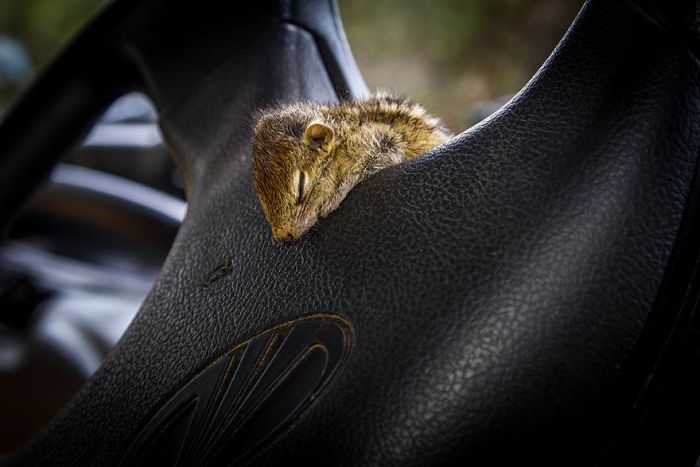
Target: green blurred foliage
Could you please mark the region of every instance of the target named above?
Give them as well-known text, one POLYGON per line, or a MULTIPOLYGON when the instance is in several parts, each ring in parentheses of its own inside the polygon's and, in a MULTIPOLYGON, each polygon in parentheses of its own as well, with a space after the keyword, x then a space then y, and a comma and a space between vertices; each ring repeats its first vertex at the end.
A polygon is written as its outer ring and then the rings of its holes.
POLYGON ((390 89, 425 104, 429 110, 441 116, 454 131, 461 131, 475 122, 483 112, 474 111, 489 101, 511 95, 524 85, 550 53, 582 5, 582 0, 421 0, 408 2, 400 0, 338 0, 347 35, 359 66, 370 88, 390 89))
POLYGON ((27 46, 35 66, 40 67, 53 57, 57 52, 80 27, 85 23, 88 16, 95 11, 105 0, 0 0, 0 32, 20 40, 27 46))
POLYGON ((406 54, 425 53, 428 60, 443 62, 449 65, 457 65, 470 45, 482 30, 485 20, 499 10, 503 0, 477 1, 436 0, 432 1, 404 2, 392 0, 340 0, 340 6, 345 25, 354 47, 361 49, 361 54, 372 60, 388 58, 386 52, 406 54))

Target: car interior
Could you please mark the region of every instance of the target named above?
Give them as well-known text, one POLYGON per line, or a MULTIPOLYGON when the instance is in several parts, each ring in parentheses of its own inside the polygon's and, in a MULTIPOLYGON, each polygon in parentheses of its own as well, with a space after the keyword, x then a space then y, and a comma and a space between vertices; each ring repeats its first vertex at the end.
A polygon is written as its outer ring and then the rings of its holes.
POLYGON ((365 98, 370 94, 349 47, 335 0, 263 0, 256 2, 116 0, 105 5, 0 120, 0 392, 3 407, 0 434, 1 465, 696 465, 700 451, 700 321, 695 314, 700 296, 700 192, 697 179, 700 150, 700 4, 696 1, 588 0, 550 56, 525 86, 492 114, 420 157, 380 171, 353 189, 343 204, 296 243, 274 243, 253 186, 251 137, 256 110, 299 101, 333 103, 365 98), (66 154, 97 153, 108 159, 124 132, 129 132, 128 158, 149 157, 162 182, 156 187, 91 168, 63 161, 66 154))

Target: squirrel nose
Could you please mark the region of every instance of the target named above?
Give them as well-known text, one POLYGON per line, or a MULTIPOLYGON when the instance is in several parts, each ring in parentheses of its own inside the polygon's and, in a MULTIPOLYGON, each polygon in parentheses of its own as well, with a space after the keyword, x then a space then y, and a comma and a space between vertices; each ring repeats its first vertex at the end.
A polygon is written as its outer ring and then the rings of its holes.
POLYGON ((299 235, 295 235, 294 232, 290 231, 291 230, 287 230, 285 231, 277 232, 272 236, 276 239, 275 240, 281 243, 284 243, 291 242, 297 239, 299 235))

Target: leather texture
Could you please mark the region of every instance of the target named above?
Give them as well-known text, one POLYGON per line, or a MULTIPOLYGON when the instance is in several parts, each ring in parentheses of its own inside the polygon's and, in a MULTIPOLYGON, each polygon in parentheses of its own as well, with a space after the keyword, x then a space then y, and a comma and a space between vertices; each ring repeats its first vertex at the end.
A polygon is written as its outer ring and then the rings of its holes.
MULTIPOLYGON (((660 289, 690 195, 700 143, 700 69, 689 48, 624 1, 590 1, 546 63, 519 94, 493 116, 422 157, 381 172, 353 190, 341 207, 296 244, 274 244, 251 183, 250 113, 257 107, 299 99, 332 101, 345 94, 323 56, 340 53, 319 50, 318 32, 303 26, 334 21, 332 4, 319 1, 303 15, 320 15, 304 23, 288 3, 241 7, 237 15, 225 14, 222 2, 196 1, 196 8, 156 0, 140 3, 118 2, 103 14, 116 24, 129 12, 128 28, 119 30, 120 43, 159 108, 162 129, 187 182, 188 212, 159 278, 135 319, 104 364, 56 419, 33 442, 8 461, 20 464, 107 465, 117 463, 153 414, 204 365, 257 334, 289 320, 319 312, 337 314, 352 325, 355 342, 346 364, 322 398, 282 437, 251 461, 253 465, 428 465, 586 465, 599 458, 620 422, 607 409, 615 398, 660 289), (219 266, 232 260, 232 273, 203 290, 201 286, 219 266), (189 33, 176 35, 187 17, 189 33)), ((352 96, 366 92, 362 83, 347 77, 344 89, 352 96)))

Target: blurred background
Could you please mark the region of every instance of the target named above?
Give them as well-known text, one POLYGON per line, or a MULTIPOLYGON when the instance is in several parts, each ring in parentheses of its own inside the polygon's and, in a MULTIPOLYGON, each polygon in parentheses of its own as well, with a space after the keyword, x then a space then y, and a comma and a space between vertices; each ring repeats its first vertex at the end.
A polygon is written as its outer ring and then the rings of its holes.
MULTIPOLYGON (((161 141, 155 109, 144 95, 133 93, 120 98, 102 116, 83 142, 65 156, 44 186, 34 196, 0 244, 0 400, 0 455, 21 446, 61 408, 101 363, 126 328, 148 292, 173 241, 186 208, 183 188, 173 163, 161 141)), ((522 87, 547 57, 582 5, 580 0, 338 0, 350 44, 370 89, 386 88, 422 103, 433 113, 442 117, 452 130, 459 133, 490 114, 522 87)), ((104 0, 0 0, 0 116, 100 6, 104 0)))
POLYGON ((570 24, 583 3, 579 0, 443 0, 406 2, 399 0, 339 0, 339 6, 348 38, 359 67, 371 89, 387 88, 414 99, 442 118, 454 132, 461 132, 494 111, 525 84, 551 52, 570 24))
MULTIPOLYGON (((349 41, 360 67, 370 88, 389 88, 423 103, 433 112, 443 117, 454 132, 463 130, 481 116, 480 107, 509 96, 520 88, 532 75, 551 51, 581 6, 582 0, 429 0, 407 2, 400 0, 339 0, 339 5, 349 41)), ((0 0, 0 113, 10 101, 60 49, 105 0, 0 0)))

